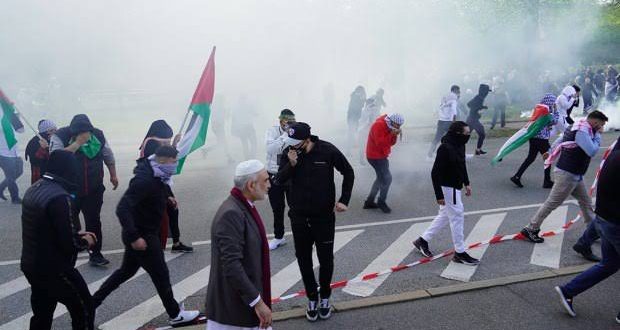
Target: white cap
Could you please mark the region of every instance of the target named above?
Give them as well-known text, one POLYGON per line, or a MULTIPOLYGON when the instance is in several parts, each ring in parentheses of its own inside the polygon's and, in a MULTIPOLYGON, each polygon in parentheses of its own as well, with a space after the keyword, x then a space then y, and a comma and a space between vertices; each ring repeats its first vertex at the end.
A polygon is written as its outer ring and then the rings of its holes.
POLYGON ((244 161, 238 164, 235 170, 235 176, 238 177, 254 174, 259 172, 264 169, 265 169, 265 165, 260 161, 255 159, 251 160, 244 161))

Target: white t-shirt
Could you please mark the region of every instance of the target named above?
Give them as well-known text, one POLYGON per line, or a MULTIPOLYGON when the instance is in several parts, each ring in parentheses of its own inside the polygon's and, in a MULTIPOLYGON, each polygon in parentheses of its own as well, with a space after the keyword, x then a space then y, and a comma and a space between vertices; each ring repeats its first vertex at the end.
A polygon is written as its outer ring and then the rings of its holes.
POLYGON ((439 109, 438 114, 438 121, 453 121, 457 113, 458 96, 454 93, 451 93, 443 97, 439 109))

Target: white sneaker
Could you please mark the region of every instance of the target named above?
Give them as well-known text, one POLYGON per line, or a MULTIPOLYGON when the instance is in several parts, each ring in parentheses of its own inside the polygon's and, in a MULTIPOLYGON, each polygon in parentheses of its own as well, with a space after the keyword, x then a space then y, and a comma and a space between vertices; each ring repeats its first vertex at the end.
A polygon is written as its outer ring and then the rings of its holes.
POLYGON ((171 326, 187 323, 192 321, 198 317, 200 313, 197 311, 191 310, 193 311, 188 311, 184 310, 184 305, 180 305, 181 309, 179 315, 178 313, 177 317, 173 319, 169 319, 168 322, 171 326))
POLYGON ((281 246, 285 245, 286 243, 286 242, 285 238, 277 239, 275 238, 270 241, 269 242, 269 248, 270 250, 274 250, 281 246))

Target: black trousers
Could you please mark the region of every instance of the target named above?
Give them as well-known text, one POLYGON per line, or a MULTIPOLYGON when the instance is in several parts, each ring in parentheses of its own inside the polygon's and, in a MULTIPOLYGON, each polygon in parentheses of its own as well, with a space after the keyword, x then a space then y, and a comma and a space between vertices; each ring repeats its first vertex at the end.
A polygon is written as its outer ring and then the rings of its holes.
POLYGON ((372 186, 369 194, 366 201, 374 202, 378 192, 379 194, 378 203, 385 203, 390 186, 392 182, 392 176, 389 167, 389 161, 386 157, 386 159, 368 159, 369 164, 372 166, 376 174, 376 178, 372 186))
POLYGON ((276 183, 272 174, 270 174, 271 187, 268 192, 269 201, 273 212, 274 222, 274 235, 276 239, 282 239, 284 235, 284 217, 286 204, 286 200, 289 200, 289 192, 290 190, 288 185, 281 185, 276 183))
POLYGON ((334 255, 335 215, 331 214, 320 217, 309 217, 294 215, 289 212, 294 239, 295 253, 308 299, 314 301, 318 300, 319 294, 313 268, 313 246, 315 246, 318 259, 320 265, 319 272, 320 297, 323 299, 329 298, 331 294, 330 283, 333 275, 334 265, 334 255))
POLYGON ((179 219, 179 211, 178 207, 176 208, 170 205, 167 205, 166 210, 168 214, 169 220, 170 236, 173 240, 173 244, 179 242, 180 238, 179 219))
POLYGON ((141 266, 147 273, 148 273, 157 291, 170 318, 174 318, 178 316, 180 309, 177 301, 175 300, 170 282, 168 269, 165 260, 159 237, 155 236, 142 237, 147 241, 148 248, 144 251, 140 251, 134 250, 130 247, 126 247, 121 267, 110 276, 93 295, 94 304, 98 307, 108 295, 122 284, 134 276, 141 266))
MULTIPOLYGON (((526 158, 521 165, 514 177, 520 178, 526 170, 535 160, 537 155, 546 153, 550 148, 549 140, 537 138, 533 138, 529 140, 529 149, 528 154, 526 158)), ((551 168, 550 167, 544 170, 544 178, 545 182, 551 182, 550 172, 551 168)))
POLYGON ((33 315, 30 320, 30 330, 48 330, 52 328, 53 315, 58 302, 65 305, 71 317, 72 325, 72 329, 77 330, 94 329, 95 308, 87 285, 81 275, 76 269, 74 269, 58 274, 49 274, 43 275, 39 273, 23 272, 31 286, 31 304, 33 315))
POLYGON ((468 118, 467 123, 471 130, 475 131, 478 135, 477 145, 477 149, 481 149, 484 142, 484 140, 486 136, 484 127, 480 121, 479 119, 474 119, 468 118))
POLYGON ((441 140, 444 135, 448 132, 450 125, 454 122, 450 121, 438 121, 437 123, 437 127, 435 135, 428 152, 428 157, 432 157, 434 152, 435 152, 437 146, 441 140))
POLYGON ((103 240, 101 226, 101 220, 100 215, 103 202, 103 198, 104 190, 102 189, 101 191, 93 192, 89 195, 76 197, 73 204, 74 219, 76 228, 80 229, 81 227, 79 219, 79 212, 83 214, 85 226, 85 230, 94 233, 97 238, 97 243, 91 248, 92 254, 100 254, 102 247, 102 242, 103 240))
POLYGON ((506 106, 504 105, 499 105, 494 108, 494 114, 492 119, 491 128, 492 129, 494 128, 497 122, 498 117, 500 117, 500 127, 504 128, 506 123, 505 118, 506 106))

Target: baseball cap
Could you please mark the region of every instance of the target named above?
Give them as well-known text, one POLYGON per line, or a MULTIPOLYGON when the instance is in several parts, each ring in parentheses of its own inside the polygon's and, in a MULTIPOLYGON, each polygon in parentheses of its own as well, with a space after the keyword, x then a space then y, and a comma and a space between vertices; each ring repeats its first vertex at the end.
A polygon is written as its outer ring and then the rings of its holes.
POLYGON ((287 135, 289 136, 285 140, 285 146, 293 146, 302 143, 305 139, 309 138, 311 134, 310 127, 307 123, 301 122, 297 122, 288 129, 287 135))

